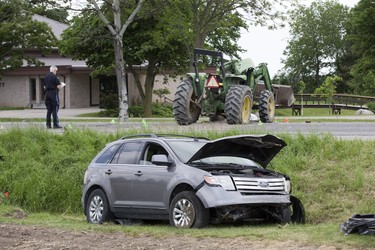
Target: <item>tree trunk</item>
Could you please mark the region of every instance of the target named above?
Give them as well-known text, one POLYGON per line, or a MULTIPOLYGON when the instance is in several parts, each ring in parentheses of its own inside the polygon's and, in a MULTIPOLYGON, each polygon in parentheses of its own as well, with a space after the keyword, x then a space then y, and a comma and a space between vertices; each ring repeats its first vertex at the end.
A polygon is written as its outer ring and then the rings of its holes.
MULTIPOLYGON (((204 44, 204 39, 205 35, 203 34, 197 34, 195 38, 194 44, 194 48, 203 48, 204 44)), ((194 55, 192 50, 190 53, 190 72, 194 72, 194 68, 193 64, 194 60, 194 55)))
POLYGON ((146 73, 145 88, 144 110, 144 117, 151 117, 152 115, 152 102, 154 83, 156 73, 154 70, 156 62, 149 61, 149 62, 146 73))
POLYGON ((140 78, 140 74, 138 70, 137 72, 137 69, 131 66, 129 66, 130 68, 130 70, 134 78, 135 83, 142 101, 144 104, 145 96, 145 92, 144 92, 140 78))
POLYGON ((143 4, 144 0, 139 0, 136 7, 123 25, 122 26, 121 17, 120 0, 113 0, 112 5, 112 10, 114 22, 112 23, 108 20, 101 10, 98 4, 95 0, 87 0, 92 4, 93 4, 99 16, 106 25, 113 37, 114 41, 114 45, 116 72, 119 100, 119 122, 124 122, 128 117, 128 102, 126 81, 125 72, 125 64, 123 54, 123 35, 127 28, 134 19, 135 15, 139 12, 143 4))
POLYGON ((319 77, 320 79, 319 73, 320 75, 320 61, 319 56, 316 56, 315 75, 315 89, 319 87, 320 87, 320 81, 319 77))
POLYGON ((115 54, 116 74, 118 87, 119 103, 119 123, 123 122, 129 118, 128 115, 128 100, 126 84, 125 69, 125 65, 123 57, 123 50, 122 37, 118 36, 116 36, 114 43, 115 50, 115 54))

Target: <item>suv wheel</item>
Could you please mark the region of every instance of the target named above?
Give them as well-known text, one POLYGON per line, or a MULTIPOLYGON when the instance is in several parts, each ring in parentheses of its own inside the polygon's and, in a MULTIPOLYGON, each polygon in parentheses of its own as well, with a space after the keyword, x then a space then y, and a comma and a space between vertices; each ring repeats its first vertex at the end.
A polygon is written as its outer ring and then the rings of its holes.
POLYGON ((169 216, 170 224, 176 227, 187 228, 192 228, 190 227, 199 228, 204 227, 208 225, 209 221, 209 210, 204 207, 202 203, 199 199, 194 192, 189 191, 185 191, 180 193, 175 196, 171 203, 169 216))
POLYGON ((282 207, 281 214, 281 219, 280 223, 290 223, 291 221, 291 210, 290 206, 288 206, 283 208, 282 207))
POLYGON ((85 210, 87 220, 88 222, 96 224, 101 224, 106 221, 109 217, 110 213, 107 198, 104 192, 100 189, 95 189, 90 195, 86 204, 86 212, 85 210))

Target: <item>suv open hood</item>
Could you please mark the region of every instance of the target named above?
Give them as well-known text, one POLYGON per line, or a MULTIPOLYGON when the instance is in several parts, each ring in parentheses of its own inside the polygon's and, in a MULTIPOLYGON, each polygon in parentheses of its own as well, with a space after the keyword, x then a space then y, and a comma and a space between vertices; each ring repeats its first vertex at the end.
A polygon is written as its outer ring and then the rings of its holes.
POLYGON ((208 157, 221 156, 236 156, 245 158, 250 159, 254 161, 259 163, 262 167, 266 168, 268 164, 278 153, 282 148, 286 146, 286 143, 278 137, 271 135, 242 135, 238 136, 234 136, 226 137, 211 141, 204 145, 187 163, 190 163, 197 160, 208 157))

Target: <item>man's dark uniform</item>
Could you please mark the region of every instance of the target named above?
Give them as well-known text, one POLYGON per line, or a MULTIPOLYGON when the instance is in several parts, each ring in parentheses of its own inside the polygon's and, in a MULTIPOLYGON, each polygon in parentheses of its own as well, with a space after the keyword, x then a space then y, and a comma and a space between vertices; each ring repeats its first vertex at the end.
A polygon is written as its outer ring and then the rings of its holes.
POLYGON ((55 75, 54 73, 50 72, 45 76, 44 81, 44 87, 46 92, 45 97, 45 103, 47 110, 46 122, 47 128, 51 128, 51 115, 52 113, 53 120, 53 124, 54 128, 56 128, 60 127, 57 114, 59 107, 59 98, 58 94, 59 92, 57 86, 61 84, 59 80, 55 75))

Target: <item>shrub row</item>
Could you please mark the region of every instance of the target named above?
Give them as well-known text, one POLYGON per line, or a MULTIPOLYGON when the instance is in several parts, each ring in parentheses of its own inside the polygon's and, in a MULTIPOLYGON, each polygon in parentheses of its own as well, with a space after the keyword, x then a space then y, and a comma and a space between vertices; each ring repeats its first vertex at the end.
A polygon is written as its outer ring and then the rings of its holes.
MULTIPOLYGON (((84 173, 87 166, 93 157, 109 142, 127 134, 125 130, 121 135, 99 133, 89 130, 67 130, 62 134, 56 134, 48 131, 35 128, 28 129, 14 129, 0 134, 0 190, 2 194, 7 193, 12 204, 33 212, 72 213, 81 213, 81 191, 84 173)), ((307 222, 311 223, 332 222, 341 222, 356 213, 373 213, 375 186, 373 185, 375 177, 374 164, 374 155, 375 141, 366 141, 354 140, 346 141, 336 139, 329 135, 292 136, 285 134, 278 135, 286 141, 288 145, 271 163, 271 168, 289 175, 292 179, 294 195, 301 199, 305 207, 307 215, 307 222)), ((222 136, 238 134, 234 131, 221 133, 211 132, 196 132, 188 135, 202 136, 214 139, 222 136)))

